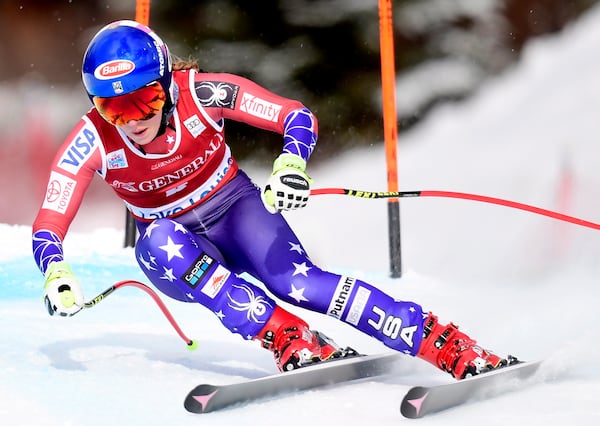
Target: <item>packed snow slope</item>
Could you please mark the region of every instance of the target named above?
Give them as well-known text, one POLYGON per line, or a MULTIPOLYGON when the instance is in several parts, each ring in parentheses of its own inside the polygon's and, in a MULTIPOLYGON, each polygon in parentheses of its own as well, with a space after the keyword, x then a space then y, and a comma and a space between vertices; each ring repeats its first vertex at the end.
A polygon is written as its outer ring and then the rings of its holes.
MULTIPOLYGON (((598 320, 600 231, 507 207, 463 200, 421 197, 401 200, 403 278, 389 279, 386 201, 322 195, 313 197, 305 210, 287 215, 312 257, 321 266, 365 279, 402 299, 415 300, 447 321, 454 321, 486 347, 526 359, 546 359, 545 366, 531 385, 515 392, 422 419, 421 425, 597 425, 600 421, 599 325, 598 320)), ((199 350, 190 353, 148 296, 136 289, 124 288, 70 319, 49 317, 41 301, 42 279, 30 256, 29 227, 4 224, 0 226, 0 331, 0 417, 5 425, 217 425, 249 424, 294 426, 312 423, 343 425, 397 425, 405 421, 398 414, 401 397, 411 384, 447 383, 453 379, 417 359, 405 358, 396 377, 292 395, 198 418, 183 409, 183 398, 192 387, 202 382, 229 383, 276 372, 269 353, 223 330, 215 317, 201 306, 164 300, 185 332, 199 341, 199 350)), ((560 35, 537 40, 528 47, 520 64, 491 82, 470 100, 440 108, 402 139, 398 150, 401 190, 445 190, 487 195, 537 206, 596 222, 600 221, 600 7, 560 35)), ((132 249, 122 249, 122 229, 111 227, 80 230, 99 206, 87 206, 65 245, 66 254, 81 281, 88 300, 121 279, 145 279, 137 269, 132 249)), ((375 142, 371 148, 342 153, 310 170, 316 187, 338 186, 375 191, 386 189, 383 146, 375 142)), ((362 352, 374 353, 386 350, 381 344, 328 317, 304 312, 313 327, 362 352)), ((266 179, 269 165, 244 164, 259 184, 266 179)))

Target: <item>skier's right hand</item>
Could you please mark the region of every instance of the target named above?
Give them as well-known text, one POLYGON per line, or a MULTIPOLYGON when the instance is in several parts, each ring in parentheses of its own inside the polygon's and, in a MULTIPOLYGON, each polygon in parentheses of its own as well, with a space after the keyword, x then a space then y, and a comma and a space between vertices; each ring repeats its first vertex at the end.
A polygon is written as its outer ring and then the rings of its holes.
POLYGON ((71 316, 80 311, 84 304, 84 299, 81 287, 68 264, 63 260, 58 262, 51 262, 46 271, 44 287, 44 295, 43 300, 50 315, 71 316))

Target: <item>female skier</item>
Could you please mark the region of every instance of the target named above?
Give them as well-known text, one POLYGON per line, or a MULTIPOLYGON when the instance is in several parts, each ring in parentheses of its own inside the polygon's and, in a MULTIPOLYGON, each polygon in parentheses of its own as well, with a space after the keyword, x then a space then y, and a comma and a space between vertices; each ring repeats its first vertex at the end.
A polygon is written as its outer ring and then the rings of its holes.
POLYGON ((201 72, 195 62, 179 60, 173 63, 166 44, 149 28, 133 21, 117 21, 102 28, 92 39, 83 57, 82 80, 93 107, 79 120, 57 152, 48 181, 48 189, 32 229, 33 255, 44 277, 44 300, 50 315, 72 316, 84 306, 83 290, 64 257, 62 243, 94 174, 98 174, 122 200, 136 221, 140 235, 134 251, 140 267, 155 287, 168 296, 183 302, 199 303, 212 311, 227 329, 249 340, 255 340, 273 353, 279 370, 286 371, 331 358, 356 355, 351 348, 342 349, 324 335, 311 329, 304 320, 278 306, 274 297, 298 306, 337 318, 398 351, 424 359, 458 379, 506 365, 509 361, 483 349, 453 324, 440 324, 437 317, 413 302, 395 300, 377 288, 358 279, 325 271, 313 263, 280 212, 305 207, 309 196, 311 180, 304 169, 317 141, 317 120, 310 110, 297 101, 281 97, 238 75, 201 72), (262 191, 240 170, 225 139, 224 125, 227 118, 283 135, 283 151, 274 162, 273 171, 262 191), (240 277, 244 272, 263 283, 270 293, 240 277))

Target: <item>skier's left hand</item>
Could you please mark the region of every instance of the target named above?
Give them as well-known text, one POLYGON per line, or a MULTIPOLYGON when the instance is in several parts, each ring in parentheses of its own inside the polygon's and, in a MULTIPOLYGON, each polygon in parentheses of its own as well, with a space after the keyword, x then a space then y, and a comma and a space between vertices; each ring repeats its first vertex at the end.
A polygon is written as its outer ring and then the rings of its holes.
POLYGON ((305 172, 306 165, 306 161, 297 155, 283 153, 275 161, 273 167, 273 171, 262 193, 262 199, 265 206, 269 212, 274 213, 285 210, 293 210, 306 206, 310 192, 310 186, 312 181, 305 172))

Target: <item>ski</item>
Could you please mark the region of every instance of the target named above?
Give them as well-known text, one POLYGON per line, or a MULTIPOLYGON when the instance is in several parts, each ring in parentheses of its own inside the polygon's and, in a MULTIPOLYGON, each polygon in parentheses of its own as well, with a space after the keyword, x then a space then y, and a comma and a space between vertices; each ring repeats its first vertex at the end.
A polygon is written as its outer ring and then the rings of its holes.
POLYGON ((466 403, 495 396, 513 389, 525 379, 535 374, 542 361, 520 363, 451 383, 426 387, 422 386, 412 387, 403 398, 400 408, 403 417, 414 419, 466 403))
POLYGON ((402 355, 396 352, 390 353, 359 356, 329 361, 287 372, 225 385, 201 384, 192 389, 185 399, 184 406, 187 411, 198 414, 211 412, 263 399, 326 386, 387 374, 393 371, 393 366, 402 355))

